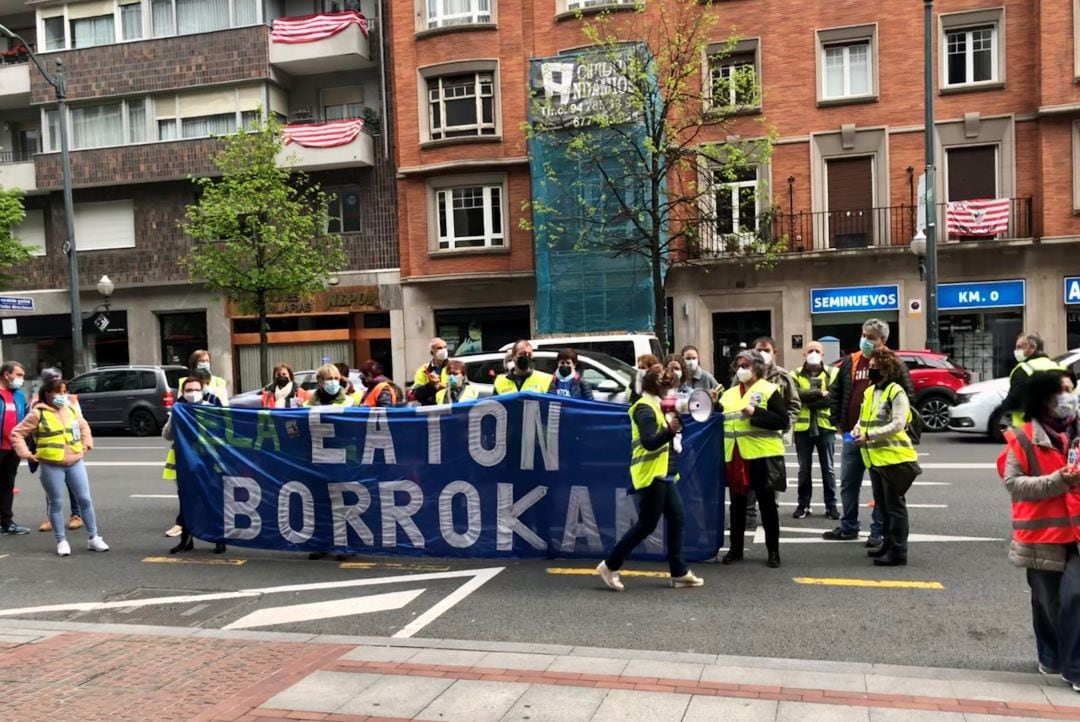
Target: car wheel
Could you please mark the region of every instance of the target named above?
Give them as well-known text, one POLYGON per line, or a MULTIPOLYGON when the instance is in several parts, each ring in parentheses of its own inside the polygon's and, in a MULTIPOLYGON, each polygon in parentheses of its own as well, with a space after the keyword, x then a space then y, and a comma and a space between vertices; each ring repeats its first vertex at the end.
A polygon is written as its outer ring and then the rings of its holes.
POLYGON ((1011 421, 1009 413, 1000 407, 991 414, 988 431, 988 435, 991 440, 998 443, 1004 443, 1004 430, 1011 427, 1011 421))
POLYGON ((941 396, 932 396, 923 400, 918 407, 918 411, 922 419, 923 425, 926 431, 935 433, 947 431, 949 427, 949 413, 950 405, 947 399, 941 396))
POLYGON ((140 437, 144 437, 152 435, 157 432, 157 423, 153 415, 150 411, 143 409, 137 409, 131 413, 129 420, 129 427, 133 435, 140 437))

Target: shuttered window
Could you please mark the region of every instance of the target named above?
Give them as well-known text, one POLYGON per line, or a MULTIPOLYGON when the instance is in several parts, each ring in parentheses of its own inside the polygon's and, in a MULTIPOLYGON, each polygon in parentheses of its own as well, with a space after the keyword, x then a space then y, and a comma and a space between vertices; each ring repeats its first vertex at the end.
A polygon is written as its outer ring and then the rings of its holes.
POLYGON ((993 145, 947 149, 947 201, 997 198, 997 147, 993 145))

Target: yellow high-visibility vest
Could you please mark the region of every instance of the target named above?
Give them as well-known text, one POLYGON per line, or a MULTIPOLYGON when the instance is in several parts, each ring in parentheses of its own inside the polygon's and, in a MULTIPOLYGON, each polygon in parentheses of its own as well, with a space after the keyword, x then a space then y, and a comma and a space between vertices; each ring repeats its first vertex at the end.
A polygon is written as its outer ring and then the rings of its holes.
POLYGON ((36 455, 39 461, 49 463, 63 463, 65 446, 70 446, 73 453, 81 453, 84 448, 80 437, 76 439, 76 430, 79 418, 79 411, 68 404, 67 408, 71 412, 73 419, 70 424, 64 424, 59 411, 42 406, 37 409, 40 417, 36 433, 36 455))
MULTIPOLYGON (((790 373, 800 389, 807 390, 811 389, 811 380, 818 377, 825 388, 831 386, 835 380, 838 373, 838 367, 824 368, 815 376, 804 376, 804 369, 800 368, 790 373)), ((807 431, 810 427, 811 411, 804 403, 800 409, 800 413, 796 420, 793 431, 798 432, 807 431)), ((829 408, 824 408, 816 411, 818 428, 822 430, 835 431, 835 426, 831 423, 829 408)))
POLYGON ((460 403, 475 400, 479 397, 475 387, 470 384, 466 384, 463 388, 459 398, 455 401, 448 400, 449 388, 442 389, 437 392, 435 398, 435 403, 439 405, 447 403, 460 403))
POLYGON ((496 377, 494 384, 494 391, 495 395, 507 394, 521 392, 547 393, 552 380, 552 375, 539 371, 533 371, 525 380, 519 389, 509 373, 496 377))
POLYGON ((641 443, 640 432, 637 424, 633 422, 634 413, 638 406, 643 405, 648 406, 655 413, 658 429, 662 429, 666 424, 665 416, 658 401, 655 397, 643 396, 630 407, 629 412, 632 422, 632 431, 630 472, 634 490, 640 490, 646 488, 652 484, 655 478, 666 476, 668 472, 670 444, 664 444, 661 448, 651 451, 646 450, 641 443))
POLYGON ((742 458, 748 460, 784 455, 784 450, 782 432, 763 429, 753 426, 749 418, 740 413, 755 400, 757 407, 766 408, 769 400, 774 394, 779 393, 779 387, 761 378, 742 393, 738 384, 726 390, 720 400, 724 414, 724 440, 725 462, 730 462, 733 458, 736 445, 742 458))
MULTIPOLYGON (((868 467, 877 467, 888 466, 904 462, 917 461, 919 455, 904 428, 897 435, 882 439, 872 439, 868 441, 867 446, 860 449, 864 464, 868 467)), ((904 392, 899 384, 891 382, 875 401, 874 394, 875 388, 872 384, 866 388, 860 414, 859 426, 865 437, 872 430, 891 423, 891 403, 895 397, 904 392)), ((907 422, 910 423, 912 415, 909 407, 907 422)))
MULTIPOLYGON (((1029 377, 1035 373, 1041 371, 1066 371, 1064 367, 1058 364, 1048 357, 1039 357, 1019 363, 1018 363, 1010 373, 1010 381, 1017 372, 1021 371, 1029 377)), ((1024 423, 1024 414, 1023 410, 1016 410, 1012 412, 1012 425, 1014 429, 1021 429, 1024 423)))

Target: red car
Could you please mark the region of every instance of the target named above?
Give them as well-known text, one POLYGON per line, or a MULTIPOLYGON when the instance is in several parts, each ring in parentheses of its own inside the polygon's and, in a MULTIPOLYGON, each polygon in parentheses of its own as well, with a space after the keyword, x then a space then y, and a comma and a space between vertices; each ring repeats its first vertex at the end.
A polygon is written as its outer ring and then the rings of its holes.
POLYGON ((917 351, 896 351, 898 357, 908 366, 915 392, 914 405, 922 417, 924 429, 928 432, 938 432, 947 431, 949 427, 949 408, 956 403, 956 394, 959 389, 970 383, 970 373, 965 369, 953 363, 946 355, 923 350, 917 351))

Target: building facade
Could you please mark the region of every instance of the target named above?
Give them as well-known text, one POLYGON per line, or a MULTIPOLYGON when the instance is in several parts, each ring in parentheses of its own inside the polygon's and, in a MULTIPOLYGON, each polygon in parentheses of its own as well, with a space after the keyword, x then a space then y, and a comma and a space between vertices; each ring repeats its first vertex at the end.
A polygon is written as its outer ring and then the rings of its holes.
MULTIPOLYGON (((717 13, 715 46, 702 57, 704 84, 746 68, 761 82, 761 97, 744 104, 729 127, 703 132, 702 142, 730 142, 776 132, 771 160, 738 182, 716 181, 709 200, 711 219, 691 265, 674 266, 666 280, 676 345, 694 342, 719 370, 727 367, 733 349, 761 334, 776 337, 785 363, 796 364, 805 340, 832 336, 845 351, 855 348, 862 319, 875 315, 893 323, 893 347, 922 348, 925 343, 925 291, 910 244, 918 225, 918 186, 924 167, 922 3, 791 3, 778 0, 702 3, 700 12, 717 13), (763 238, 776 242, 781 251, 763 262, 745 250, 763 238), (721 53, 733 28, 738 41, 721 53)), ((1067 282, 1080 271, 1070 252, 1080 237, 1080 100, 1079 3, 1074 0, 938 0, 934 15, 935 133, 943 349, 983 379, 1008 370, 1015 333, 1028 328, 1042 333, 1052 354, 1080 344, 1080 285, 1067 282)), ((526 134, 529 60, 583 47, 582 25, 598 10, 626 11, 626 24, 656 25, 667 0, 645 0, 643 13, 633 15, 634 2, 586 0, 414 0, 394 4, 389 19, 397 113, 399 219, 406 356, 410 367, 426 358, 426 340, 436 332, 462 342, 471 330, 488 351, 510 336, 530 334, 535 326, 534 247, 527 225, 530 188, 526 134)))
MULTIPOLYGON (((374 357, 389 367, 402 364, 400 299, 393 160, 381 1, 369 0, 343 10, 337 0, 84 0, 80 2, 0 2, 0 23, 23 37, 50 70, 61 60, 66 81, 75 232, 83 311, 88 318, 83 328, 89 367, 124 363, 185 364, 193 349, 210 349, 216 373, 226 377, 235 391, 258 387, 257 325, 217 295, 191 282, 180 263, 192 244, 180 227, 186 207, 197 200, 191 178, 218 174, 212 160, 223 145, 222 137, 271 114, 289 130, 331 129, 341 134, 332 144, 298 141, 286 146, 280 163, 308 173, 330 196, 329 232, 341 234, 348 261, 346 270, 326 279, 327 292, 279 304, 270 323, 273 360, 311 369, 325 358, 357 364, 374 357), (111 298, 103 299, 93 287, 104 274, 116 285, 111 298), (92 323, 107 303, 108 326, 103 330, 92 323)), ((27 217, 15 234, 38 251, 33 261, 14 271, 13 294, 34 300, 33 311, 3 311, 2 356, 24 362, 32 371, 46 364, 72 368, 59 120, 55 92, 14 39, 9 41, 0 66, 0 185, 24 189, 27 217)))

